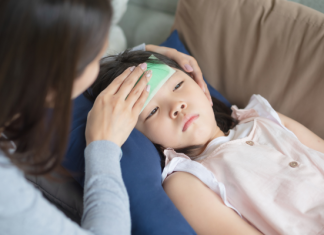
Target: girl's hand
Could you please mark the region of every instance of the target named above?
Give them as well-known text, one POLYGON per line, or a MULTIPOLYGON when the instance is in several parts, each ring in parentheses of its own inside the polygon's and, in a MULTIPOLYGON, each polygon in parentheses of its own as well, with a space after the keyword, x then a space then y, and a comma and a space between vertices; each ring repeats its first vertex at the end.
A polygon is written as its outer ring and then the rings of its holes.
POLYGON ((97 97, 92 108, 88 114, 88 116, 85 133, 87 145, 96 140, 109 140, 121 147, 128 137, 136 124, 141 110, 149 94, 149 86, 146 85, 151 77, 151 73, 147 70, 139 82, 134 86, 139 78, 147 68, 147 64, 143 63, 136 67, 129 68, 126 70, 119 76, 104 90, 97 97))
POLYGON ((175 49, 164 47, 152 45, 146 45, 146 49, 147 51, 151 51, 162 54, 163 55, 177 62, 186 72, 190 73, 193 78, 201 88, 203 90, 210 102, 212 106, 213 104, 207 85, 203 79, 202 73, 198 64, 195 58, 186 54, 179 52, 175 49))

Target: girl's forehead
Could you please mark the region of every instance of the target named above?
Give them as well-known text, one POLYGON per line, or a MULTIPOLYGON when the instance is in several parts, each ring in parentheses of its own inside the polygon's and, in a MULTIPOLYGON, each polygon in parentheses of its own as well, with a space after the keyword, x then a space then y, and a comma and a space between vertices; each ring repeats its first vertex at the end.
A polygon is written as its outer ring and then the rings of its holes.
MULTIPOLYGON (((152 103, 154 103, 157 99, 160 100, 159 97, 160 95, 164 96, 165 91, 167 91, 164 89, 169 89, 171 87, 180 79, 181 75, 181 74, 180 70, 176 69, 175 70, 176 72, 162 85, 156 93, 151 99, 145 108, 144 107, 143 113, 146 113, 147 109, 151 109, 153 107, 150 107, 152 103)), ((167 97, 166 95, 165 97, 167 97)))
POLYGON ((166 83, 168 83, 173 80, 175 80, 178 76, 179 78, 179 70, 175 69, 173 70, 177 71, 168 79, 166 83))
POLYGON ((185 78, 187 77, 185 73, 178 69, 174 69, 176 72, 168 79, 164 85, 169 84, 176 81, 177 80, 181 78, 185 78))
POLYGON ((180 82, 180 80, 182 81, 188 78, 192 79, 187 75, 180 70, 179 69, 175 69, 176 71, 161 87, 157 92, 152 98, 148 105, 153 101, 159 99, 157 100, 161 100, 160 98, 166 99, 168 98, 167 91, 171 89, 173 90, 176 85, 180 82))
POLYGON ((156 95, 157 95, 161 92, 159 91, 164 92, 160 90, 168 89, 174 85, 175 85, 175 84, 179 79, 183 78, 183 77, 180 70, 175 69, 176 71, 162 86, 161 88, 163 88, 159 90, 156 95))

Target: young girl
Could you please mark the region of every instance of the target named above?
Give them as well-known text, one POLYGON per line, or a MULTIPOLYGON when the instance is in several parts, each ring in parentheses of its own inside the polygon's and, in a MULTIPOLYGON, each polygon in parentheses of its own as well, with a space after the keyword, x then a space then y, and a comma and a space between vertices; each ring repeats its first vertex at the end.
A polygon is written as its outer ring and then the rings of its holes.
POLYGON ((214 104, 213 108, 206 96, 193 79, 180 68, 175 62, 156 53, 135 51, 124 53, 102 62, 99 76, 86 96, 93 99, 117 76, 127 68, 144 62, 151 63, 163 63, 171 67, 176 71, 159 90, 143 110, 135 127, 149 138, 165 156, 161 161, 166 163, 162 175, 164 189, 179 210, 198 234, 280 234, 324 234, 324 141, 299 123, 275 111, 267 101, 259 95, 253 95, 245 109, 239 109, 234 105, 231 110, 218 100, 213 99, 214 104), (153 53, 159 60, 148 59, 153 53))

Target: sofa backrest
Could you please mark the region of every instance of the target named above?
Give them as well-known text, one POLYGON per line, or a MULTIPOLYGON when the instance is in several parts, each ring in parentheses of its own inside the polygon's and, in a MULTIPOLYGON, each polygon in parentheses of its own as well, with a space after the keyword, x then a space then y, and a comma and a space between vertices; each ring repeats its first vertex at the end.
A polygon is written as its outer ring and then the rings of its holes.
POLYGON ((252 94, 260 94, 268 100, 274 109, 298 121, 324 139, 324 103, 324 14, 303 5, 284 0, 180 0, 179 3, 173 28, 178 30, 181 39, 198 62, 208 82, 228 99, 232 103, 242 108, 246 105, 252 94))

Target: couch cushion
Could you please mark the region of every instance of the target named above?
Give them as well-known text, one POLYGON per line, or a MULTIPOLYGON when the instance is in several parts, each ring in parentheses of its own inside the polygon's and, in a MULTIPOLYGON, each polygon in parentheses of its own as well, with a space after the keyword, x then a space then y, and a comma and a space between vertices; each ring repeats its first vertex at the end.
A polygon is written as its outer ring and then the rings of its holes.
POLYGON ((127 43, 128 47, 133 47, 144 42, 147 44, 151 44, 158 45, 166 40, 170 34, 170 30, 174 21, 174 15, 161 11, 154 9, 147 8, 137 4, 129 3, 126 12, 121 20, 119 24, 124 31, 127 39, 127 43))
POLYGON ((208 82, 225 96, 231 103, 235 103, 241 108, 245 106, 252 94, 260 94, 267 99, 276 110, 300 122, 323 138, 324 138, 324 110, 323 106, 324 94, 324 14, 300 4, 283 0, 180 0, 179 3, 173 28, 178 30, 181 39, 198 62, 208 82))
POLYGON ((324 1, 322 0, 290 0, 288 1, 292 1, 298 3, 299 3, 312 8, 323 13, 324 13, 324 1))
POLYGON ((128 0, 112 0, 111 3, 113 9, 113 13, 114 13, 111 20, 111 24, 109 34, 109 39, 108 37, 109 42, 107 50, 105 52, 105 56, 108 55, 115 54, 125 50, 127 47, 127 42, 126 37, 122 29, 117 25, 118 23, 121 19, 125 12, 127 8, 127 4, 128 0))
POLYGON ((164 12, 174 15, 176 11, 177 5, 178 0, 130 0, 129 2, 133 4, 135 4, 144 8, 148 8, 153 9, 164 12))

